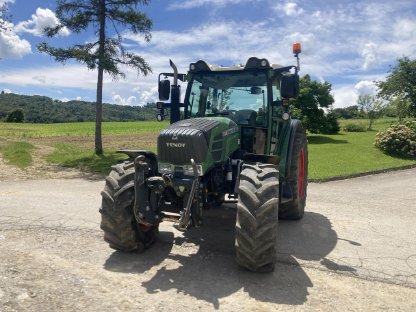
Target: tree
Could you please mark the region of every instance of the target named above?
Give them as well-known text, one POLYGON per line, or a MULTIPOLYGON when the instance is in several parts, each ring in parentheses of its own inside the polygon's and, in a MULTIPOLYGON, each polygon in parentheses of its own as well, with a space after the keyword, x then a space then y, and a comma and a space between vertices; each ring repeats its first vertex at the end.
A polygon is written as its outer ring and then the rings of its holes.
POLYGON ((354 106, 350 106, 343 108, 336 108, 333 110, 333 114, 338 118, 350 119, 353 118, 361 118, 363 117, 361 111, 360 113, 358 105, 352 105, 354 106))
POLYGON ((397 64, 391 68, 389 75, 387 77, 386 81, 377 81, 376 83, 379 88, 378 97, 388 100, 392 100, 400 96, 410 101, 409 111, 412 116, 416 117, 416 60, 412 60, 407 57, 402 57, 397 60, 397 64))
POLYGON ((125 50, 122 44, 122 36, 118 29, 120 26, 128 29, 135 34, 142 34, 147 42, 151 37, 150 30, 153 22, 143 13, 136 10, 138 5, 147 5, 151 0, 58 0, 56 14, 61 23, 57 26, 45 30, 49 37, 54 37, 65 27, 76 33, 87 31, 92 27, 95 31, 96 41, 83 44, 76 44, 66 49, 51 47, 45 42, 38 45, 38 50, 52 56, 56 61, 63 62, 72 59, 84 64, 91 70, 97 69, 96 114, 95 143, 95 151, 97 155, 103 153, 101 129, 102 117, 102 103, 103 77, 104 73, 110 74, 114 79, 125 76, 120 67, 124 65, 134 68, 140 74, 147 75, 151 70, 149 64, 141 57, 125 50), (108 32, 109 24, 114 31, 114 36, 108 32))
POLYGON ((397 115, 399 119, 399 121, 402 121, 409 114, 409 110, 411 105, 410 100, 406 98, 402 95, 399 95, 390 102, 390 106, 394 111, 397 115))
POLYGON ((339 133, 340 129, 340 127, 336 117, 334 113, 331 112, 327 114, 324 117, 323 123, 321 127, 320 132, 324 134, 335 134, 339 133))
POLYGON ((375 98, 376 97, 371 95, 365 94, 367 95, 359 95, 357 102, 363 112, 365 112, 369 121, 369 125, 367 129, 367 130, 371 130, 372 129, 372 125, 376 119, 380 118, 382 115, 384 111, 384 105, 382 101, 375 98))
POLYGON ((0 33, 3 32, 8 31, 9 29, 8 22, 10 22, 10 17, 7 13, 8 8, 7 6, 7 2, 2 3, 4 4, 0 4, 0 33))
MULTIPOLYGON (((293 99, 290 103, 293 115, 295 117, 301 120, 307 130, 313 133, 326 133, 331 130, 327 129, 327 127, 332 124, 333 126, 333 121, 328 121, 323 108, 329 108, 334 102, 334 97, 330 94, 331 90, 331 84, 327 82, 322 83, 312 80, 309 75, 300 78, 300 93, 297 99, 293 99)), ((333 114, 329 118, 334 119, 333 114)))
POLYGON ((17 109, 10 111, 7 116, 5 121, 7 122, 14 123, 22 123, 24 120, 24 113, 22 109, 17 109))

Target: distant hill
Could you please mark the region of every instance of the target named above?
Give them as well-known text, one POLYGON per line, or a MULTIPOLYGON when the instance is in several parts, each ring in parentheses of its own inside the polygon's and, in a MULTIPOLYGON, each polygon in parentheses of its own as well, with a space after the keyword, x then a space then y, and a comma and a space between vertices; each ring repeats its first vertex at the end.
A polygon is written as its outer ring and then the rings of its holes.
MULTIPOLYGON (((0 120, 4 120, 10 111, 17 109, 22 109, 25 116, 25 122, 34 123, 55 123, 74 122, 95 121, 95 102, 75 101, 62 102, 48 97, 36 95, 32 96, 12 94, 0 94, 0 120)), ((103 104, 103 121, 133 121, 156 120, 156 116, 158 112, 153 103, 143 107, 124 106, 111 104, 103 104)))

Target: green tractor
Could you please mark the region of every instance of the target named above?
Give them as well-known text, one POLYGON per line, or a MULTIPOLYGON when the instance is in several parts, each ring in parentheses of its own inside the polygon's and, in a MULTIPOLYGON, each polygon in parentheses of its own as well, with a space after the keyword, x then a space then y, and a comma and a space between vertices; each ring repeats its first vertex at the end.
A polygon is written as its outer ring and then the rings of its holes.
POLYGON ((303 217, 307 192, 308 159, 307 140, 301 121, 290 118, 289 99, 297 96, 299 92, 299 62, 300 44, 294 44, 294 52, 298 66, 287 66, 271 65, 267 59, 249 58, 245 65, 226 67, 209 65, 204 60, 191 63, 187 74, 179 74, 175 65, 170 61, 173 72, 159 74, 159 97, 162 102, 157 103, 160 113, 157 120, 164 120, 166 109, 169 109, 170 125, 159 134, 157 145, 158 154, 144 150, 123 150, 129 159, 112 167, 102 194, 101 228, 104 232, 104 240, 114 249, 127 252, 145 250, 155 241, 160 221, 175 218, 175 227, 182 231, 201 226, 207 210, 220 209, 224 201, 236 201, 236 230, 235 243, 237 263, 246 269, 257 272, 273 271, 276 252, 278 218, 297 220, 303 217), (179 80, 188 83, 183 103, 181 101, 179 80))

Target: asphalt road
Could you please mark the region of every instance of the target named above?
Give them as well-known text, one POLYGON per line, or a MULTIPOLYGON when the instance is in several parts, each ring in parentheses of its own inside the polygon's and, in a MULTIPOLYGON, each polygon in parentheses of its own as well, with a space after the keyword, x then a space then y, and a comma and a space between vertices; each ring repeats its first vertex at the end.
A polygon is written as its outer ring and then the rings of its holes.
POLYGON ((100 192, 104 185, 103 181, 80 179, 61 179, 0 182, 0 311, 127 311, 140 309, 144 311, 212 311, 274 311, 278 310, 309 311, 416 311, 416 169, 400 171, 321 184, 310 184, 308 190, 307 211, 303 219, 297 222, 279 221, 278 262, 274 274, 254 274, 238 268, 234 262, 234 219, 213 217, 206 219, 204 227, 181 233, 174 230, 171 223, 163 222, 158 242, 143 254, 125 254, 111 250, 102 239, 99 223, 100 192))

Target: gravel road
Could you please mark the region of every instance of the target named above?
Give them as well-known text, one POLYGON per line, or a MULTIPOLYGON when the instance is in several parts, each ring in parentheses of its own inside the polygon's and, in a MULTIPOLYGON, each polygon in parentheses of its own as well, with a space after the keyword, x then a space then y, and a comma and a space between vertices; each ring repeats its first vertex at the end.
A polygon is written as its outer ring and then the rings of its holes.
POLYGON ((218 215, 207 218, 204 227, 191 230, 184 234, 176 231, 169 222, 162 223, 159 239, 152 248, 141 254, 125 254, 111 250, 102 239, 99 221, 100 192, 105 184, 102 180, 84 179, 62 179, 11 181, 0 181, 0 311, 150 311, 279 311, 416 311, 416 173, 416 169, 400 171, 321 184, 309 184, 307 210, 304 218, 297 222, 279 222, 278 262, 274 274, 254 274, 238 268, 234 261, 234 219, 218 215))

